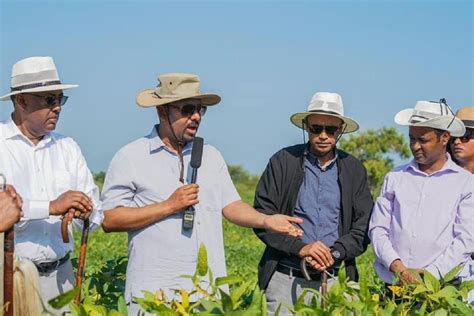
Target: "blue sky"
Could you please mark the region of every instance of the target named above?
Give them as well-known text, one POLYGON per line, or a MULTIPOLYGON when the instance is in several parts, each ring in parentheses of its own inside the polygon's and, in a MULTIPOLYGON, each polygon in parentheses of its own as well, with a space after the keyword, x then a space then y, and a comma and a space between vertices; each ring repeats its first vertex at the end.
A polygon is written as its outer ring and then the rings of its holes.
MULTIPOLYGON (((77 139, 92 171, 105 170, 116 151, 125 144, 148 133, 157 119, 154 109, 137 108, 134 97, 138 91, 156 86, 157 74, 171 72, 192 72, 201 77, 203 91, 216 92, 222 96, 222 103, 208 110, 198 133, 221 151, 229 164, 240 164, 254 173, 261 172, 272 154, 282 147, 302 141, 302 132, 289 123, 289 115, 305 110, 313 93, 320 91, 339 92, 343 97, 346 113, 360 123, 362 129, 396 126, 392 119, 398 110, 413 106, 417 100, 432 100, 445 97, 454 109, 473 104, 473 3, 469 1, 175 1, 0 1, 0 95, 9 92, 11 66, 18 60, 30 56, 53 56, 63 82, 80 84, 79 88, 67 91, 70 98, 62 113, 58 131, 77 139)), ((4 102, 0 107, 0 120, 6 120, 12 109, 11 103, 4 102)))

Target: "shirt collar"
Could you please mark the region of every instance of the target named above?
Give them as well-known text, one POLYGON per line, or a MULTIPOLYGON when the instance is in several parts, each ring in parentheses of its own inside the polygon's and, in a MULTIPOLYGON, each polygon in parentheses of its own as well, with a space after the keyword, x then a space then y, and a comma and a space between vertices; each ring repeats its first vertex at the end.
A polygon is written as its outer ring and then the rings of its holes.
MULTIPOLYGON (((436 174, 439 173, 456 172, 460 172, 460 170, 464 170, 454 162, 451 158, 449 153, 446 153, 447 160, 446 162, 441 169, 431 174, 431 176, 436 174)), ((419 165, 414 158, 410 161, 410 163, 406 165, 405 170, 411 169, 415 172, 425 175, 427 175, 427 174, 419 169, 419 165)))
POLYGON ((315 165, 323 171, 324 171, 331 168, 334 164, 338 158, 338 154, 337 150, 334 149, 334 157, 323 166, 322 167, 319 161, 315 155, 311 153, 307 148, 306 150, 306 159, 313 165, 315 165))
MULTIPOLYGON (((9 118, 5 123, 4 127, 4 131, 5 139, 13 139, 17 137, 21 138, 33 146, 35 146, 20 130, 16 124, 14 122, 10 116, 9 118)), ((49 132, 43 138, 36 146, 42 146, 47 144, 51 141, 55 141, 57 137, 55 133, 49 132)))
MULTIPOLYGON (((148 136, 150 145, 150 153, 154 152, 155 151, 165 150, 169 152, 174 154, 164 143, 160 137, 158 133, 159 128, 159 124, 156 124, 148 136)), ((183 154, 188 153, 186 152, 191 151, 192 147, 192 142, 187 142, 189 143, 186 143, 183 149, 183 154)))

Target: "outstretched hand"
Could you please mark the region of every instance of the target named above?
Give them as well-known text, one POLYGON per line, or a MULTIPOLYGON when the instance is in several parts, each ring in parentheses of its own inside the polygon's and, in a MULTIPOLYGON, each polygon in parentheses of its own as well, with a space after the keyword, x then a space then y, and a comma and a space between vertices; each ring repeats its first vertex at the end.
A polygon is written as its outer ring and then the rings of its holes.
POLYGON ((264 220, 264 229, 271 230, 275 232, 295 237, 299 237, 303 235, 303 230, 302 230, 293 224, 300 224, 304 221, 300 218, 287 216, 280 214, 271 215, 267 216, 264 220))

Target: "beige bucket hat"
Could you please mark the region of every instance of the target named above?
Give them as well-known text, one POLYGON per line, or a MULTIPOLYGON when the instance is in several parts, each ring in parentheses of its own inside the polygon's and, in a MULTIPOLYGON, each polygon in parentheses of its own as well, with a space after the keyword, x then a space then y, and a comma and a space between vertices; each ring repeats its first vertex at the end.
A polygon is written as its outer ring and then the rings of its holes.
POLYGON ((464 124, 466 128, 470 128, 474 129, 474 106, 467 106, 458 110, 456 114, 456 117, 460 119, 464 124))
POLYGON ((351 133, 357 131, 359 127, 358 123, 354 120, 344 115, 344 109, 343 105, 342 98, 339 94, 335 93, 325 92, 319 92, 314 94, 306 112, 301 112, 293 114, 290 118, 290 120, 296 127, 303 128, 303 121, 309 116, 314 114, 318 114, 332 116, 336 117, 340 119, 344 122, 345 126, 344 125, 343 133, 351 133))
POLYGON ((405 109, 397 113, 394 119, 398 125, 428 127, 443 130, 450 132, 451 136, 458 137, 463 136, 465 132, 465 127, 463 123, 460 119, 455 117, 448 106, 445 102, 425 101, 418 101, 414 108, 405 109))
POLYGON ((199 90, 200 84, 200 80, 197 75, 184 73, 171 73, 158 76, 159 85, 154 89, 147 89, 142 91, 137 94, 136 101, 137 105, 144 107, 153 107, 165 105, 169 103, 187 99, 200 99, 203 105, 210 106, 218 103, 222 100, 217 94, 207 93, 201 93, 199 90))
POLYGON ((64 84, 60 81, 54 61, 52 57, 31 57, 20 60, 12 66, 11 82, 11 92, 1 97, 0 98, 1 101, 9 101, 11 96, 23 93, 27 93, 62 90, 78 87, 78 85, 72 84, 64 84))

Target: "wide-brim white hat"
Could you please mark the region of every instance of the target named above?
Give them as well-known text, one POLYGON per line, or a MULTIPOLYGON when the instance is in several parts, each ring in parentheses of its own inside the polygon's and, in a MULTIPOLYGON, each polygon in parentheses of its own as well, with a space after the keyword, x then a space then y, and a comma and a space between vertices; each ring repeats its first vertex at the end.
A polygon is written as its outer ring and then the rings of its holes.
POLYGON ((405 109, 397 113, 394 119, 395 123, 406 126, 414 126, 427 127, 447 131, 452 135, 450 136, 458 137, 463 136, 465 132, 465 126, 463 122, 452 113, 446 103, 430 101, 418 101, 415 106, 415 108, 405 109))
POLYGON ((300 128, 303 128, 303 124, 305 120, 308 116, 316 114, 336 117, 342 120, 344 124, 342 131, 344 133, 351 133, 357 131, 359 128, 359 124, 354 120, 350 117, 344 116, 344 109, 342 99, 340 95, 336 93, 324 92, 319 92, 314 94, 309 104, 306 112, 299 112, 291 115, 290 120, 294 125, 300 128))
POLYGON ((19 61, 13 65, 11 79, 11 92, 0 97, 0 101, 9 101, 11 96, 23 93, 42 92, 49 91, 64 90, 79 87, 75 84, 64 84, 60 81, 56 67, 52 57, 30 57, 19 61))

